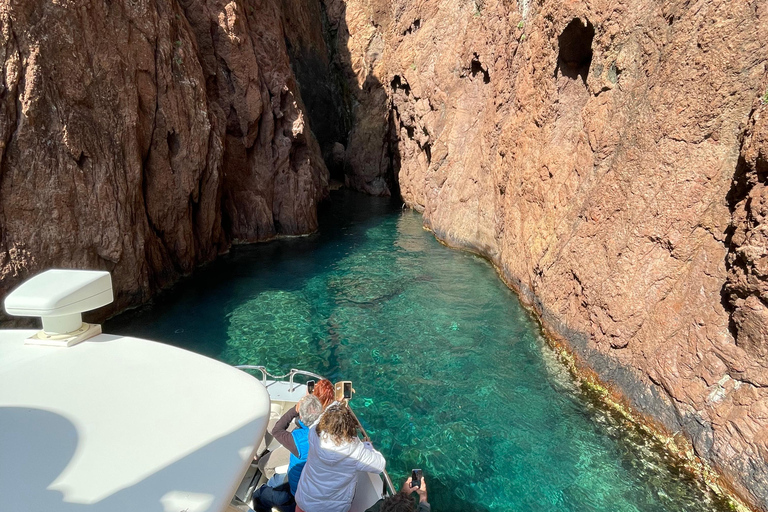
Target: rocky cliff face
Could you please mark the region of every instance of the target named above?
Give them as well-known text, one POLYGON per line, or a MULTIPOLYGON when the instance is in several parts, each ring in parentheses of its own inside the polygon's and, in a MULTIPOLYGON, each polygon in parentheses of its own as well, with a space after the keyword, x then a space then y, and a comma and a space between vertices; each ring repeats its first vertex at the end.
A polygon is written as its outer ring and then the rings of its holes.
MULTIPOLYGON (((377 84, 388 93, 392 131, 359 145, 373 168, 383 153, 390 156, 404 201, 423 212, 425 224, 447 243, 487 255, 541 316, 547 329, 634 407, 670 433, 684 434, 700 457, 715 466, 738 493, 754 505, 768 510, 768 304, 766 236, 768 161, 767 105, 760 99, 768 87, 768 3, 759 1, 698 0, 540 1, 463 0, 405 1, 347 0, 344 15, 350 35, 347 44, 355 85, 377 84)), ((357 126, 382 122, 382 110, 370 106, 357 126)), ((386 165, 371 173, 385 179, 386 165)), ((329 13, 341 2, 325 0, 329 13)))
POLYGON ((406 204, 423 211, 425 224, 447 243, 485 254, 540 315, 548 331, 635 408, 669 432, 686 436, 700 457, 715 466, 740 496, 768 511, 768 239, 768 67, 768 4, 761 0, 539 0, 319 0, 139 0, 87 1, 0 0, 0 291, 4 292, 30 274, 53 265, 112 270, 118 294, 116 309, 135 304, 237 241, 254 241, 316 229, 316 204, 326 194, 328 173, 322 157, 350 187, 376 194, 401 194, 406 204))
MULTIPOLYGON (((0 0, 0 241, 0 292, 6 292, 21 280, 42 269, 57 266, 110 269, 118 295, 114 307, 118 310, 147 300, 153 292, 214 257, 234 242, 265 240, 280 234, 309 233, 317 228, 316 205, 326 195, 328 174, 317 142, 310 130, 287 53, 283 1, 254 2, 214 0, 146 0, 86 1, 0 0)), ((309 33, 318 18, 294 19, 292 29, 309 33)))

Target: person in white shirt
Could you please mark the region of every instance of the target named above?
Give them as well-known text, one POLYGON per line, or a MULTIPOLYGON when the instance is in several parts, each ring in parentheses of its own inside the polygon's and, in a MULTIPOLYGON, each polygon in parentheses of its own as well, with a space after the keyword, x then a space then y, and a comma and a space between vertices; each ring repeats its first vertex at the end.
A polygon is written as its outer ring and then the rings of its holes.
POLYGON ((295 512, 348 512, 355 493, 357 471, 380 473, 385 469, 386 461, 382 454, 373 448, 369 442, 362 442, 358 437, 358 423, 346 404, 338 403, 328 407, 318 422, 309 429, 309 451, 306 464, 301 475, 295 497, 297 506, 295 512))

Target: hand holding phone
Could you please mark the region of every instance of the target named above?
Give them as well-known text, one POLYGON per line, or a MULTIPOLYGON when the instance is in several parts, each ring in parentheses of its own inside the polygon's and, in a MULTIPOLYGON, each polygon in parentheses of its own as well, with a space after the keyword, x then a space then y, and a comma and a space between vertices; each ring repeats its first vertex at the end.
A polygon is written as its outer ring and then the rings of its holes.
POLYGON ((351 398, 354 393, 354 389, 352 387, 352 381, 340 381, 335 384, 335 400, 340 402, 343 401, 347 401, 351 398))
POLYGON ((412 471, 410 485, 411 488, 421 488, 422 478, 422 469, 413 469, 412 471))
POLYGON ((307 384, 307 388, 308 394, 313 394, 315 383, 315 381, 313 380, 308 380, 306 386, 307 384))

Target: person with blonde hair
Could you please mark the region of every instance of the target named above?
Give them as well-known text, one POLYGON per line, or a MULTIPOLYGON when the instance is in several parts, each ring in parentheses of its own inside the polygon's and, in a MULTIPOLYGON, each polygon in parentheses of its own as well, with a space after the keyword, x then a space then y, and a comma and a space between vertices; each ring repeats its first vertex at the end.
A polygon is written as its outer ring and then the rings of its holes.
POLYGON ((385 469, 386 461, 382 454, 373 448, 370 442, 363 442, 358 437, 358 423, 352 412, 345 403, 337 403, 328 407, 317 424, 311 427, 309 433, 309 450, 306 464, 302 473, 295 496, 297 512, 348 512, 355 493, 357 471, 380 473, 385 469))

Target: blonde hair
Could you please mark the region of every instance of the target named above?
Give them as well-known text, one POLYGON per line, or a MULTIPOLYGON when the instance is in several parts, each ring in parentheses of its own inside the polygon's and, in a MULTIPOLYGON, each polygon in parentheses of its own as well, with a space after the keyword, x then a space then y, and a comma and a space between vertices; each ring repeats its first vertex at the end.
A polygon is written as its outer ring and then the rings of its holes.
POLYGON ((358 428, 358 424, 353 414, 346 404, 337 404, 327 408, 320 421, 317 427, 318 435, 327 434, 336 445, 339 445, 350 442, 357 438, 358 428))

